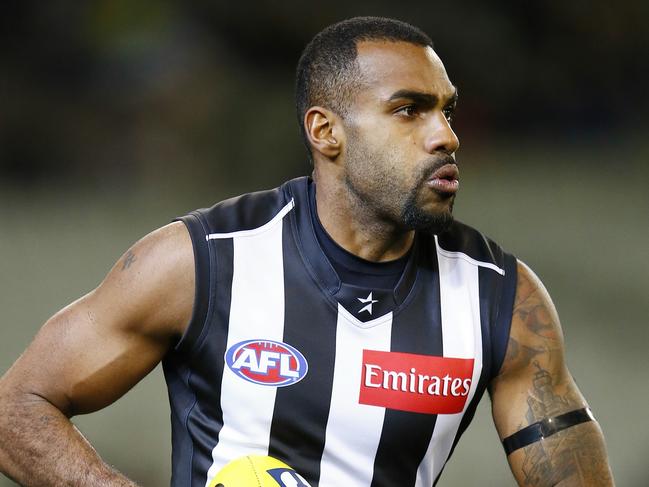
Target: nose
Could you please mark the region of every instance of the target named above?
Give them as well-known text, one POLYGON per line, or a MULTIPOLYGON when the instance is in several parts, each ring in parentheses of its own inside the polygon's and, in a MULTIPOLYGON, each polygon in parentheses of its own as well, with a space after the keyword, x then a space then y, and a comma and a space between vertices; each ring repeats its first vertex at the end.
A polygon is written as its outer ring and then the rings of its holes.
POLYGON ((459 139, 451 127, 449 122, 446 117, 441 111, 437 111, 432 116, 430 122, 427 127, 427 132, 425 142, 425 149, 428 153, 443 152, 451 155, 457 151, 459 147, 459 139))

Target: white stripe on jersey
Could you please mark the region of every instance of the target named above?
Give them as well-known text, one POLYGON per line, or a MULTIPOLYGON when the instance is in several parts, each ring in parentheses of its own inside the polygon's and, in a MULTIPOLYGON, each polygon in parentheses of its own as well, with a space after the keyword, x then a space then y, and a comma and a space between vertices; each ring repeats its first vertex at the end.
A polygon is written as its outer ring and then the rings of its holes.
POLYGON ((444 357, 465 358, 474 358, 474 363, 471 387, 463 411, 456 414, 438 415, 432 437, 427 452, 418 469, 415 487, 430 487, 446 462, 463 416, 475 393, 482 369, 482 339, 479 302, 479 266, 483 264, 471 259, 457 258, 457 253, 447 252, 440 248, 435 237, 439 268, 443 353, 444 357))
POLYGON ((462 259, 477 266, 479 266, 492 269, 501 275, 505 276, 505 270, 499 267, 492 263, 479 261, 471 257, 464 253, 455 251, 447 251, 439 246, 437 235, 435 237, 436 246, 438 254, 448 258, 455 259, 462 259))
MULTIPOLYGON (((271 225, 264 225, 264 232, 250 231, 233 237, 233 271, 230 316, 226 350, 236 343, 246 340, 259 338, 281 342, 283 338, 284 322, 284 290, 282 232, 283 222, 274 218, 271 225)), ((212 452, 213 462, 207 473, 206 486, 223 466, 231 460, 249 454, 267 455, 276 391, 276 387, 263 387, 238 378, 225 363, 221 386, 221 406, 223 414, 223 426, 219 434, 218 442, 212 452)), ((292 202, 282 210, 283 215, 292 207, 292 202)))
POLYGON ((390 351, 392 324, 392 312, 372 322, 373 326, 364 323, 360 328, 356 319, 351 320, 348 312, 339 304, 337 323, 335 365, 330 410, 327 424, 324 450, 321 462, 319 487, 369 486, 372 480, 374 467, 374 460, 381 435, 385 412, 385 408, 359 404, 360 383, 362 375, 363 349, 382 351, 390 351))

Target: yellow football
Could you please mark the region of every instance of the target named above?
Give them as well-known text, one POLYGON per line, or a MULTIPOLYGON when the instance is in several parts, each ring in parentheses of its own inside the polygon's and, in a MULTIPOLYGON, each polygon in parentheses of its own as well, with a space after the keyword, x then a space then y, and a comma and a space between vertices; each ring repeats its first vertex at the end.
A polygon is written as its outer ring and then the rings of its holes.
POLYGON ((225 465, 210 482, 209 487, 310 487, 306 480, 302 477, 292 468, 279 460, 269 456, 255 455, 249 455, 233 460, 225 465))

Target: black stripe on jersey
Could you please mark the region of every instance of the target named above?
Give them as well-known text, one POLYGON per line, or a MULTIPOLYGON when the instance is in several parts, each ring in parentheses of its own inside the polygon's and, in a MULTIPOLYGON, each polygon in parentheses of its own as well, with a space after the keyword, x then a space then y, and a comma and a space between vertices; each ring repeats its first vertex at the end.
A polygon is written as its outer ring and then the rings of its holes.
POLYGON ((204 236, 210 231, 198 210, 176 220, 185 223, 191 238, 194 256, 195 280, 195 292, 192 316, 184 334, 174 348, 167 353, 162 362, 165 378, 167 382, 171 409, 172 435, 172 474, 171 485, 192 485, 194 441, 187 427, 187 420, 196 402, 196 395, 190 383, 191 377, 191 370, 187 361, 198 339, 205 330, 210 304, 214 302, 214 283, 211 278, 211 272, 214 256, 204 236))
POLYGON ((218 203, 211 208, 200 210, 209 222, 213 232, 220 233, 225 233, 255 229, 270 221, 286 203, 284 191, 276 187, 276 189, 250 193, 228 199, 218 203))
POLYGON ((288 387, 278 388, 276 398, 269 444, 269 455, 277 458, 290 465, 308 480, 313 487, 317 487, 320 473, 320 461, 324 448, 326 427, 330 407, 334 368, 333 354, 336 342, 337 312, 326 299, 304 266, 295 243, 288 218, 283 227, 285 282, 285 326, 283 340, 300 351, 308 361, 308 373, 302 381, 288 387), (313 288, 312 292, 305 291, 309 287, 313 288))
MULTIPOLYGON (((375 459, 372 487, 414 486, 416 481, 417 469, 427 450, 436 423, 437 415, 433 415, 386 409, 381 436, 375 459)), ((391 343, 391 351, 426 355, 443 356, 440 299, 440 286, 436 263, 429 259, 422 263, 423 258, 418 255, 420 267, 412 293, 407 299, 410 303, 393 317, 391 343)), ((432 242, 424 245, 434 245, 432 242)))
POLYGON ((492 370, 491 377, 493 378, 499 373, 505 358, 506 350, 509 340, 518 277, 517 276, 517 261, 511 254, 504 254, 504 264, 505 276, 501 291, 500 299, 496 308, 495 318, 492 322, 492 370))
POLYGON ((216 277, 213 293, 213 307, 208 315, 212 328, 206 329, 197 342, 195 350, 190 359, 190 368, 201 373, 190 376, 190 385, 197 397, 197 402, 187 418, 186 427, 194 442, 195 448, 192 463, 192 479, 191 486, 204 487, 206 473, 212 463, 211 449, 217 444, 219 432, 223 426, 223 415, 220 404, 220 388, 213 385, 220 384, 224 368, 224 358, 228 333, 233 271, 233 239, 218 239, 210 243, 214 248, 212 255, 217 256, 213 266, 216 277), (209 378, 210 383, 205 383, 205 378, 209 378), (209 334, 210 340, 204 340, 209 334))
POLYGON ((186 226, 191 238, 194 256, 195 286, 195 292, 192 316, 188 325, 182 337, 176 345, 175 350, 179 352, 185 352, 191 348, 202 331, 206 320, 209 302, 210 272, 210 257, 208 243, 205 237, 209 232, 201 218, 199 212, 195 211, 175 221, 182 221, 186 226))

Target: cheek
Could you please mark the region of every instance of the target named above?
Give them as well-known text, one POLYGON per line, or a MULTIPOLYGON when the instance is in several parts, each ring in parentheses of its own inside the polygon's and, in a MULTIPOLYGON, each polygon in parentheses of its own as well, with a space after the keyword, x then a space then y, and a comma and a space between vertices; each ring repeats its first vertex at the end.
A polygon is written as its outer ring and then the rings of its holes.
POLYGON ((367 124, 353 132, 348 139, 347 153, 350 165, 348 171, 353 179, 365 179, 364 184, 382 184, 382 190, 393 195, 411 191, 416 182, 416 170, 417 160, 422 158, 416 152, 415 146, 416 142, 411 130, 384 121, 380 123, 367 124), (370 183, 367 178, 373 179, 375 183, 370 183))

